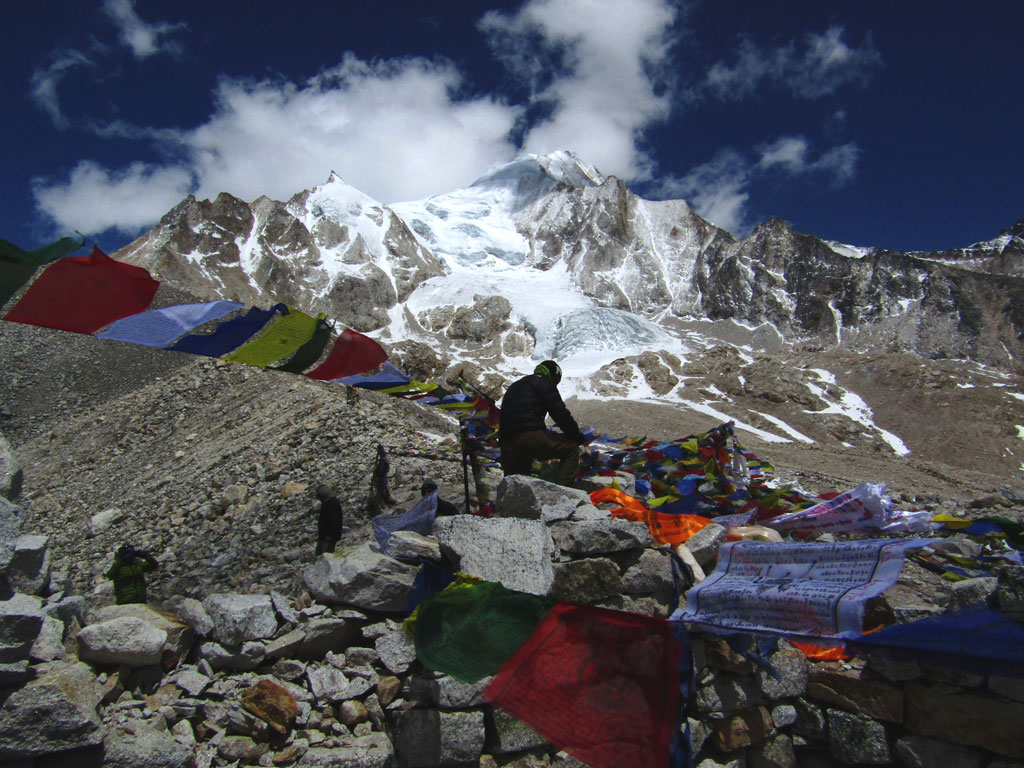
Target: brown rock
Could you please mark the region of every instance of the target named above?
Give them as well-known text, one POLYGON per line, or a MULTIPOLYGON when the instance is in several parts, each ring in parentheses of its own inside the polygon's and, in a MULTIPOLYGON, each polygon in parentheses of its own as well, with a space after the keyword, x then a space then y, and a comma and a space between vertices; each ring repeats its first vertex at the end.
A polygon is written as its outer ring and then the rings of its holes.
POLYGON ((1024 757, 1024 704, 1013 702, 1002 702, 994 698, 965 693, 952 693, 943 689, 911 683, 906 686, 907 708, 906 727, 918 734, 948 742, 982 747, 1002 755, 1017 758, 1024 757))
POLYGON ((286 734, 294 723, 298 710, 298 706, 294 697, 284 688, 269 680, 264 679, 242 692, 241 698, 242 706, 250 712, 266 722, 269 726, 279 733, 286 734))
POLYGON ((307 485, 303 483, 293 482, 282 484, 280 491, 281 499, 287 499, 306 490, 307 485))
POLYGON ((353 726, 359 723, 367 721, 369 718, 367 707, 360 700, 355 699, 342 702, 338 709, 338 720, 347 726, 353 726))
POLYGON ((401 680, 397 677, 388 675, 381 677, 377 685, 377 690, 379 702, 382 707, 386 707, 394 700, 402 685, 401 680))
POLYGON ((769 711, 763 705, 743 712, 737 713, 727 718, 714 722, 713 740, 717 748, 725 752, 730 752, 762 742, 773 730, 774 725, 769 711))
POLYGON ((704 638, 705 644, 705 654, 706 660, 709 665, 718 669, 741 674, 752 674, 754 670, 752 662, 734 651, 729 645, 727 641, 722 638, 708 635, 704 638))
POLYGON ((847 670, 836 664, 813 665, 810 671, 807 693, 808 698, 828 703, 847 711, 894 723, 902 723, 904 699, 901 689, 883 682, 863 678, 864 671, 860 669, 847 670))

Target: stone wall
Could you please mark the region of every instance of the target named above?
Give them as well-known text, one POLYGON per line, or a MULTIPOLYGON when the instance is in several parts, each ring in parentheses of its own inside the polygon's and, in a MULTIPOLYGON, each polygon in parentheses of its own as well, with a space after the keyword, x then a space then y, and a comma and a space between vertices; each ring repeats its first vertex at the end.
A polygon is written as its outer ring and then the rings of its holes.
MULTIPOLYGON (((324 555, 304 571, 310 594, 295 602, 281 595, 225 593, 173 600, 163 607, 100 605, 96 597, 70 594, 66 580, 51 572, 46 537, 18 534, 15 514, 5 572, 13 596, 0 601, 0 762, 23 768, 50 766, 343 766, 416 768, 436 765, 533 767, 581 765, 529 728, 482 701, 488 679, 469 685, 423 667, 401 625, 400 597, 410 590, 416 569, 383 555, 368 543, 347 552, 324 555)), ((743 641, 692 633, 695 692, 686 712, 695 764, 701 768, 863 765, 970 768, 1024 767, 1024 680, 869 657, 840 662, 811 662, 784 639, 757 658, 740 652, 743 641)), ((441 557, 469 573, 498 579, 515 590, 665 616, 671 591, 668 557, 653 546, 645 527, 611 519, 583 493, 526 478, 509 478, 499 485, 495 519, 459 516, 435 524, 436 547, 416 540, 420 556, 441 557)), ((712 530, 693 543, 693 560, 707 562, 719 533, 712 530)))

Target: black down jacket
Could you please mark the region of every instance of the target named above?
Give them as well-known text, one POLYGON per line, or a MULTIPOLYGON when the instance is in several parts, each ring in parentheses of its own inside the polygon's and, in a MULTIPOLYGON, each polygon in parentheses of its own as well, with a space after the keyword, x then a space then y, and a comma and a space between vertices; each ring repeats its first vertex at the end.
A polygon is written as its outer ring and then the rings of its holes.
POLYGON ((549 414, 566 437, 578 443, 583 443, 583 437, 577 424, 562 399, 555 384, 547 377, 532 373, 520 379, 509 386, 501 402, 499 437, 503 440, 524 432, 546 429, 545 417, 549 414))

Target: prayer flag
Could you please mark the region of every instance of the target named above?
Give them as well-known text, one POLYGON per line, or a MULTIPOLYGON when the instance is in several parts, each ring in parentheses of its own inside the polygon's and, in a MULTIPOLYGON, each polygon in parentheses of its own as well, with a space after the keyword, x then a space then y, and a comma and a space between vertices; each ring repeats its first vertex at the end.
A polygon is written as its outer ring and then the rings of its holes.
POLYGON ((223 360, 264 368, 293 353, 312 338, 317 324, 317 319, 289 306, 283 310, 281 315, 273 319, 260 335, 230 353, 223 355, 223 360))
POLYGON ((511 656, 485 691, 486 698, 548 739, 551 743, 593 768, 665 768, 679 720, 682 699, 680 670, 684 652, 668 620, 601 608, 560 603, 554 606, 525 643, 511 656))
POLYGON ((270 367, 273 370, 292 373, 301 373, 315 363, 319 358, 330 339, 333 329, 331 324, 326 321, 326 315, 322 313, 317 317, 316 326, 312 338, 300 347, 289 360, 282 364, 270 367))
POLYGON ((173 306, 141 313, 117 320, 106 329, 93 334, 99 338, 121 341, 159 348, 168 346, 185 333, 211 320, 218 319, 243 307, 242 303, 227 301, 213 301, 213 302, 173 306))
POLYGON ((160 284, 143 268, 115 261, 95 247, 90 257, 69 257, 61 259, 48 267, 7 315, 5 320, 87 334, 91 334, 118 319, 143 312, 150 304, 160 284))
POLYGON ((0 262, 17 263, 37 267, 67 256, 84 245, 84 240, 80 242, 70 237, 64 237, 44 247, 30 251, 26 251, 8 241, 0 239, 0 262))
POLYGON ((332 380, 365 372, 374 369, 386 361, 387 355, 383 348, 373 339, 350 329, 346 329, 337 339, 327 359, 314 370, 304 375, 310 378, 325 380, 332 380))
POLYGON ((279 304, 267 310, 262 310, 252 307, 245 315, 220 323, 212 334, 192 334, 183 338, 168 348, 170 350, 212 357, 220 357, 239 347, 266 325, 275 314, 286 309, 285 304, 279 304))

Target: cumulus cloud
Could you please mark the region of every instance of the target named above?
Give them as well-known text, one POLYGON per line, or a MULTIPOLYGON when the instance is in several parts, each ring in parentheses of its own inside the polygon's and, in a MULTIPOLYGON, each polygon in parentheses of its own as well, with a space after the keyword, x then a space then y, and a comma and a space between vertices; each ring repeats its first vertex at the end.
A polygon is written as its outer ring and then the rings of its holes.
POLYGON ((810 143, 804 136, 786 136, 758 148, 758 159, 752 160, 732 148, 721 150, 709 161, 694 168, 684 176, 666 178, 656 190, 657 196, 684 198, 703 217, 714 224, 739 236, 747 235, 754 225, 754 215, 749 209, 750 185, 765 173, 776 172, 792 177, 815 175, 824 176, 834 188, 845 184, 855 176, 860 149, 853 143, 833 147, 815 157, 810 143))
POLYGON ((510 160, 518 153, 508 136, 521 110, 487 97, 458 99, 463 79, 451 64, 415 59, 369 64, 350 55, 338 66, 300 85, 284 81, 221 80, 216 90, 214 113, 206 123, 188 130, 146 128, 123 122, 111 123, 98 132, 105 136, 148 140, 174 159, 162 167, 134 165, 124 172, 106 170, 91 162, 78 166, 67 181, 38 180, 34 190, 38 206, 65 229, 72 222, 82 232, 95 234, 111 226, 130 234, 152 223, 190 191, 206 199, 225 191, 248 201, 264 195, 280 200, 325 181, 331 168, 339 171, 348 183, 384 203, 419 198, 467 185, 493 164, 510 160), (154 194, 141 196, 136 204, 123 191, 144 180, 155 185, 154 194), (101 213, 94 201, 106 198, 120 201, 101 213))
POLYGON ((846 84, 866 85, 874 71, 882 65, 881 55, 874 46, 871 36, 867 35, 860 46, 852 47, 843 38, 845 30, 842 26, 833 26, 820 33, 810 33, 805 36, 803 49, 799 51, 795 41, 773 49, 765 49, 749 38, 741 39, 734 63, 717 62, 709 68, 702 87, 697 89, 697 93, 709 92, 723 100, 739 100, 754 94, 765 80, 774 85, 788 88, 795 96, 812 99, 833 93, 846 84))
POLYGON ((69 122, 61 110, 58 87, 61 81, 70 70, 83 66, 91 66, 94 62, 85 54, 76 50, 56 52, 50 65, 43 69, 36 70, 31 77, 31 97, 51 118, 58 129, 68 128, 69 122))
POLYGON ((643 130, 668 116, 671 104, 669 94, 663 87, 669 76, 670 30, 676 18, 675 3, 653 0, 531 0, 512 15, 491 11, 479 23, 499 58, 507 63, 532 88, 531 103, 545 106, 545 116, 523 133, 523 151, 541 154, 563 149, 572 150, 606 172, 632 181, 648 177, 653 163, 641 148, 643 130))
POLYGON ((134 0, 105 0, 102 7, 103 12, 118 29, 120 39, 132 52, 135 58, 143 59, 158 53, 179 53, 181 49, 180 44, 168 38, 171 34, 185 28, 185 24, 160 22, 156 23, 148 23, 142 20, 134 8, 134 0))
POLYGON ((753 172, 752 164, 736 150, 725 149, 718 152, 711 160, 692 169, 684 177, 667 177, 660 185, 659 196, 685 199, 698 214, 717 226, 739 235, 749 230, 751 226, 747 205, 749 198, 748 189, 753 172))
POLYGON ((59 230, 78 231, 89 234, 114 229, 131 233, 151 225, 188 194, 192 179, 186 170, 179 168, 161 168, 135 162, 124 170, 111 172, 90 161, 83 161, 76 166, 66 183, 49 183, 40 179, 35 180, 34 190, 37 206, 52 219, 59 230))
MULTIPOLYGON (((530 0, 513 15, 487 13, 479 24, 497 55, 531 90, 524 103, 511 104, 493 95, 474 95, 462 73, 450 61, 413 58, 366 62, 348 53, 339 64, 300 84, 281 79, 221 79, 215 91, 213 112, 205 123, 186 130, 141 126, 122 121, 92 128, 97 135, 145 141, 169 158, 162 168, 135 165, 123 172, 83 163, 67 181, 39 180, 34 189, 39 207, 63 225, 73 220, 81 232, 97 232, 102 224, 128 231, 153 222, 169 205, 156 212, 148 199, 141 199, 137 210, 106 213, 90 226, 82 212, 95 213, 91 198, 102 198, 105 183, 117 197, 130 181, 145 178, 161 182, 161 192, 212 197, 223 191, 249 201, 263 194, 281 200, 326 180, 329 170, 337 170, 350 185, 383 202, 417 199, 467 185, 490 168, 523 153, 571 149, 603 171, 634 181, 649 175, 652 161, 640 148, 644 128, 668 115, 670 97, 662 90, 668 53, 667 32, 675 17, 674 4, 664 0, 530 0), (530 49, 559 62, 541 82, 537 73, 530 73, 530 49), (536 117, 537 105, 544 105, 543 117, 536 117)), ((132 8, 125 0, 109 0, 105 8, 132 8)))

